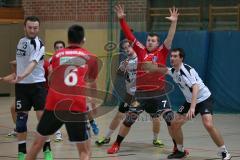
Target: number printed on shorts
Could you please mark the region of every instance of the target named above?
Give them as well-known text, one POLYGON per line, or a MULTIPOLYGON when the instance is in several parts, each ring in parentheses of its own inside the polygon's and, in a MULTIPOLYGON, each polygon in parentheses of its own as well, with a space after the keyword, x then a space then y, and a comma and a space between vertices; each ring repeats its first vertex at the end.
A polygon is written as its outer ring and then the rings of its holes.
POLYGON ((21 100, 17 100, 19 101, 16 101, 16 109, 18 109, 18 110, 22 108, 21 100))
POLYGON ((78 70, 76 66, 68 66, 65 71, 64 76, 65 77, 64 80, 65 85, 70 86, 74 86, 76 85, 78 81, 77 70, 78 70))
POLYGON ((178 112, 182 112, 185 107, 183 106, 181 106, 178 111, 178 112))
POLYGON ((163 104, 163 108, 167 107, 166 106, 167 100, 163 100, 162 102, 163 104))

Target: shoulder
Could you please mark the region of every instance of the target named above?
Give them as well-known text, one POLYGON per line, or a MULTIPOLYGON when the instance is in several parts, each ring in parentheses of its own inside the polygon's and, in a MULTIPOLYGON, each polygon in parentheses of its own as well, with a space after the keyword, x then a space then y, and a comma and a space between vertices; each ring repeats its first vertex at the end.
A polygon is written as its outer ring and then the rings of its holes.
POLYGON ((21 41, 28 41, 29 39, 25 37, 22 37, 18 40, 21 41))
POLYGON ((132 43, 135 45, 139 47, 140 49, 145 50, 146 48, 142 43, 135 38, 134 42, 132 43))
POLYGON ((165 51, 169 52, 169 50, 165 45, 164 43, 160 45, 158 49, 159 52, 164 52, 162 51, 166 52, 165 51))
POLYGON ((27 37, 22 37, 21 39, 20 37, 18 44, 26 44, 30 43, 30 39, 26 38, 27 37))
POLYGON ((194 68, 192 67, 191 66, 187 64, 183 64, 183 66, 190 74, 190 70, 194 68))
POLYGON ((196 72, 194 68, 187 64, 183 64, 180 70, 184 75, 192 76, 196 75, 197 72, 196 72))

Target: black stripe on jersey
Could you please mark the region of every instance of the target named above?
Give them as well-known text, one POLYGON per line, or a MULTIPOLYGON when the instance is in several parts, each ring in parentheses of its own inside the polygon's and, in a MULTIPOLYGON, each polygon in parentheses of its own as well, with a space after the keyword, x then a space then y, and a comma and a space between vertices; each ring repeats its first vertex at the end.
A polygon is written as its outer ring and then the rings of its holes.
POLYGON ((190 70, 193 68, 191 66, 184 64, 184 66, 189 73, 190 75, 190 70))
POLYGON ((39 59, 42 60, 44 59, 44 55, 39 59))
POLYGON ((172 75, 174 73, 175 69, 173 68, 171 68, 172 75))
POLYGON ((188 87, 191 93, 192 93, 193 90, 191 86, 191 88, 189 87, 188 87))
POLYGON ((180 71, 180 75, 185 75, 183 76, 187 77, 183 70, 181 68, 180 71))
MULTIPOLYGON (((183 71, 184 70, 180 69, 180 74, 185 76, 185 77, 189 79, 183 71)), ((192 87, 190 88, 186 83, 185 86, 189 88, 189 89, 192 94, 192 87)), ((188 70, 189 72, 190 75, 190 70, 188 70)), ((190 67, 190 69, 191 69, 191 68, 190 67)))
POLYGON ((34 50, 36 50, 36 43, 35 39, 31 39, 30 44, 34 46, 34 50))
POLYGON ((44 46, 43 42, 39 39, 40 43, 40 49, 44 46))

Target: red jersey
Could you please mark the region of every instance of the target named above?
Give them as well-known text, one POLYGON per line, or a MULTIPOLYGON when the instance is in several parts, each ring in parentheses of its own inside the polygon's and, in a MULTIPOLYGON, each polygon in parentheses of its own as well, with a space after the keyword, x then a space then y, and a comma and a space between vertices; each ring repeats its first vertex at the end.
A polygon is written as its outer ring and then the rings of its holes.
POLYGON ((93 81, 97 78, 98 68, 97 62, 96 60, 96 56, 86 50, 85 49, 73 46, 57 51, 52 58, 50 66, 51 66, 53 71, 51 75, 49 89, 46 102, 46 110, 67 110, 81 112, 87 112, 86 101, 86 86, 87 82, 92 83, 89 81, 93 81))
MULTIPOLYGON (((132 42, 133 48, 136 53, 138 57, 138 61, 141 63, 142 62, 150 61, 151 62, 156 63, 162 66, 166 66, 167 59, 169 51, 165 46, 164 44, 163 44, 152 52, 149 52, 143 44, 137 40, 131 31, 126 22, 125 19, 120 19, 120 24, 125 36, 128 40, 132 42)), ((149 90, 156 89, 156 85, 158 89, 164 89, 165 83, 164 84, 165 78, 163 75, 156 73, 147 73, 143 71, 141 71, 141 67, 138 67, 137 78, 137 89, 140 90, 149 90)))

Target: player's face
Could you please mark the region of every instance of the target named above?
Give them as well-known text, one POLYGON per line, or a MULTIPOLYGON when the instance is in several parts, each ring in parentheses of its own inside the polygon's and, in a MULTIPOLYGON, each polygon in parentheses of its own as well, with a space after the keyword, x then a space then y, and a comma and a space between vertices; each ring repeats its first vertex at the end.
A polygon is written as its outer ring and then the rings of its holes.
POLYGON ((174 51, 172 52, 171 53, 170 58, 170 62, 172 66, 172 67, 176 68, 174 67, 179 67, 181 64, 183 60, 184 59, 180 57, 179 52, 180 51, 174 51))
POLYGON ((57 43, 54 48, 55 50, 56 51, 57 51, 64 48, 63 44, 61 43, 57 43))
POLYGON ((159 45, 158 37, 156 36, 149 36, 147 37, 146 46, 147 50, 150 52, 156 49, 159 45))
POLYGON ((129 42, 127 42, 122 45, 124 52, 125 52, 129 55, 127 56, 132 55, 135 53, 135 52, 129 42))
POLYGON ((25 26, 24 27, 25 33, 28 38, 35 38, 37 35, 39 31, 39 22, 37 21, 27 21, 25 26))

